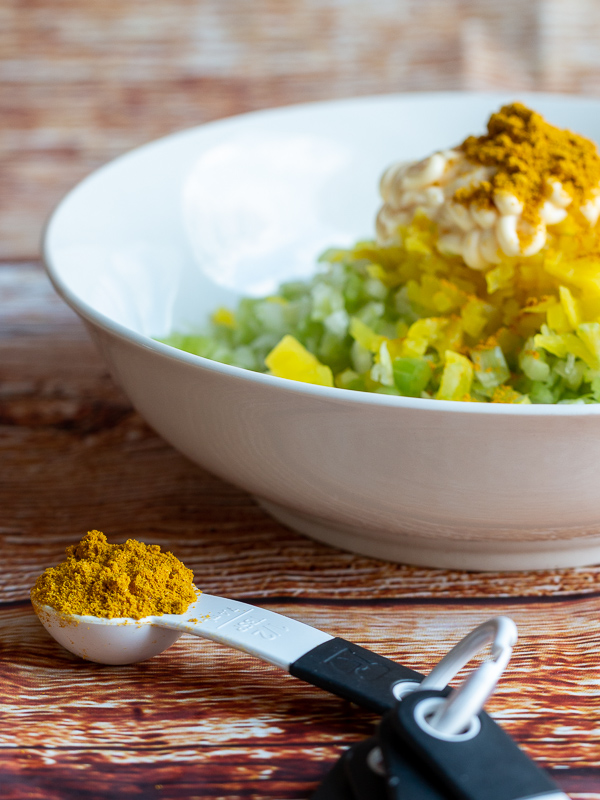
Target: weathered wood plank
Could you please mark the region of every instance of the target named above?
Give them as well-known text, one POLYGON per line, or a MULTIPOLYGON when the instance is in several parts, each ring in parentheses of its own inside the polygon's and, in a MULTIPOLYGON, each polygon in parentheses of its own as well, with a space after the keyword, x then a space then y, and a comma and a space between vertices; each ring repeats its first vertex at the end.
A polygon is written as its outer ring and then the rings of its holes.
MULTIPOLYGON (((159 736, 176 749, 192 744, 242 743, 250 737, 259 741, 272 735, 288 743, 304 739, 303 726, 310 725, 310 742, 333 743, 346 732, 351 738, 365 734, 374 717, 252 658, 195 637, 183 637, 166 653, 142 664, 114 668, 82 662, 54 643, 29 609, 19 608, 0 612, 0 633, 3 649, 0 704, 18 720, 36 723, 20 731, 10 727, 0 732, 0 746, 73 746, 142 748, 159 736), (110 720, 118 720, 118 728, 110 727, 110 720)), ((498 613, 509 613, 519 627, 520 639, 510 664, 488 708, 537 760, 552 767, 578 766, 600 768, 596 734, 600 723, 600 705, 597 700, 597 643, 600 633, 598 600, 557 601, 550 611, 546 603, 511 604, 503 608, 483 601, 475 605, 402 603, 343 605, 320 604, 270 603, 268 607, 361 644, 427 674, 452 644, 475 625, 498 613)))
MULTIPOLYGON (((29 609, 19 608, 0 612, 0 711, 12 723, 0 732, 0 771, 15 788, 14 798, 37 797, 32 788, 59 785, 64 794, 40 794, 45 797, 76 797, 84 781, 100 776, 92 797, 104 797, 117 782, 120 796, 181 797, 195 793, 204 797, 306 797, 342 748, 372 733, 374 716, 244 655, 193 637, 183 637, 164 654, 142 664, 113 668, 79 661, 52 641, 29 609), (165 787, 166 794, 145 794, 158 784, 165 787)), ((597 600, 557 601, 550 615, 546 603, 511 604, 507 609, 488 604, 444 606, 394 603, 349 605, 276 603, 269 607, 345 636, 425 672, 464 631, 498 611, 509 611, 520 628, 520 644, 489 707, 491 714, 568 790, 581 790, 587 799, 600 796, 591 792, 600 785, 600 761, 596 742, 600 716, 596 693, 597 644, 600 625, 597 600), (574 781, 564 769, 575 765, 574 781)))

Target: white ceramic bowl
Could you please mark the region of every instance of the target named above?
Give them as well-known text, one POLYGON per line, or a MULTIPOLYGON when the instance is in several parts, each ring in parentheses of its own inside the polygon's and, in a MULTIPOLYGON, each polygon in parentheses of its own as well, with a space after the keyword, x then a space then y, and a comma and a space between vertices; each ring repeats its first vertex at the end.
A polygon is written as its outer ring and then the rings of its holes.
MULTIPOLYGON (((87 178, 62 201, 49 221, 43 242, 48 273, 60 295, 82 316, 117 380, 149 424, 178 450, 210 471, 252 493, 269 512, 285 524, 322 541, 371 556, 423 565, 472 569, 516 569, 570 566, 600 561, 600 406, 487 405, 403 398, 339 390, 293 382, 224 365, 179 351, 152 340, 173 329, 197 329, 217 305, 235 302, 239 294, 269 292, 284 278, 311 274, 317 253, 329 245, 346 245, 373 234, 379 175, 392 160, 418 158, 483 130, 488 115, 513 96, 453 93, 389 96, 299 106, 223 120, 165 138, 125 155, 87 178)), ((600 141, 600 101, 543 95, 519 96, 521 100, 543 113, 550 121, 600 141)))

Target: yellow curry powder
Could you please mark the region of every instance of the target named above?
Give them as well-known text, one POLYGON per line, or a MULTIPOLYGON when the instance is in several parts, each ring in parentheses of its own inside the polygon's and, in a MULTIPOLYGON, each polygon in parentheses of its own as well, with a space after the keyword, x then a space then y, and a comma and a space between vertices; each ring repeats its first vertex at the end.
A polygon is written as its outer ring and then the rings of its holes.
POLYGON ((471 163, 497 168, 496 173, 479 185, 460 188, 455 194, 455 200, 465 204, 474 203, 487 207, 491 206, 494 193, 503 191, 514 195, 524 203, 523 218, 534 225, 539 221, 539 208, 551 193, 550 183, 558 181, 573 200, 572 208, 577 208, 587 201, 600 183, 600 157, 594 143, 577 134, 552 126, 539 114, 519 103, 504 106, 489 118, 487 134, 479 137, 469 136, 459 148, 471 163))
POLYGON ((66 560, 55 567, 47 569, 37 580, 31 592, 32 602, 37 605, 48 605, 55 609, 66 613, 110 618, 127 617, 137 619, 150 615, 177 614, 184 613, 197 596, 193 583, 193 573, 170 552, 162 552, 159 545, 148 545, 131 539, 122 544, 109 544, 104 533, 94 530, 87 533, 79 544, 67 547, 66 560))

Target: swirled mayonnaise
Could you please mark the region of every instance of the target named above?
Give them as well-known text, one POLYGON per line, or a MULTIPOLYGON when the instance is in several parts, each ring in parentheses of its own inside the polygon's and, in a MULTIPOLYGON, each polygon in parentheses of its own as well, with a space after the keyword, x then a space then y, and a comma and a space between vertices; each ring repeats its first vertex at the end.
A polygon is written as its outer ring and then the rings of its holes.
MULTIPOLYGON (((538 219, 535 225, 523 218, 524 203, 509 192, 494 192, 492 207, 484 207, 473 201, 468 206, 453 199, 457 191, 464 187, 474 187, 490 179, 497 172, 496 168, 472 163, 458 150, 449 149, 437 152, 418 162, 402 162, 394 164, 385 171, 380 181, 380 192, 383 202, 376 219, 377 238, 380 244, 390 244, 395 240, 399 226, 409 225, 418 210, 438 224, 439 234, 436 246, 441 253, 461 256, 467 265, 476 270, 484 270, 501 260, 502 256, 532 256, 543 248, 547 239, 547 227, 564 221, 573 199, 558 180, 547 180, 547 197, 537 210, 538 219)), ((600 184, 590 198, 578 207, 591 226, 596 225, 600 216, 600 184)))

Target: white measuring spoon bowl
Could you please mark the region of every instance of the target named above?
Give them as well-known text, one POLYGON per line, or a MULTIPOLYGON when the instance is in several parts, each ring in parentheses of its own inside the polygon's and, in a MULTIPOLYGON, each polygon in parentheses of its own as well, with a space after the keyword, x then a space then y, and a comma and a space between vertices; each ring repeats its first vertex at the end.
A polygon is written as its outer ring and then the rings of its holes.
POLYGON ((64 613, 46 605, 34 607, 44 627, 67 650, 84 659, 104 664, 121 665, 143 661, 159 654, 172 645, 184 632, 221 643, 253 655, 267 662, 286 669, 299 658, 317 646, 334 638, 330 635, 303 623, 268 610, 233 600, 201 593, 196 589, 198 596, 184 614, 148 616, 138 620, 130 618, 109 618, 64 613))

